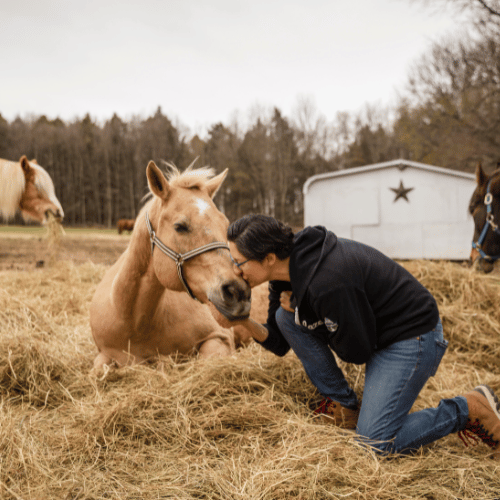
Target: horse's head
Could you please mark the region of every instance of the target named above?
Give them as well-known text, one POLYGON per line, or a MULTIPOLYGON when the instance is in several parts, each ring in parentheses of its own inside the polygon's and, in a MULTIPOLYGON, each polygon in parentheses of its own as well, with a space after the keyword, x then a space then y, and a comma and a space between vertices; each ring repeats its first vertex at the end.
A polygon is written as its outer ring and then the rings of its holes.
POLYGON ((59 221, 63 221, 64 213, 60 203, 55 195, 54 185, 49 175, 42 167, 37 164, 35 160, 29 161, 25 155, 20 160, 20 164, 24 174, 25 180, 25 188, 19 203, 20 210, 24 218, 36 220, 43 224, 47 223, 49 212, 59 221))
POLYGON ((154 270, 158 279, 166 288, 180 290, 184 289, 194 297, 203 303, 211 302, 225 317, 231 320, 247 317, 250 311, 250 289, 247 283, 235 274, 227 244, 227 234, 228 220, 216 207, 212 200, 226 176, 227 170, 213 178, 212 170, 206 168, 191 170, 191 166, 182 174, 173 167, 173 173, 168 180, 152 160, 146 170, 149 187, 154 197, 153 201, 145 207, 144 213, 152 245, 154 270))
POLYGON ((472 195, 469 206, 469 211, 473 218, 475 227, 472 245, 471 261, 477 269, 488 272, 492 271, 495 260, 500 260, 500 169, 495 170, 490 176, 486 175, 482 168, 481 164, 478 164, 476 171, 476 177, 477 185, 472 195))

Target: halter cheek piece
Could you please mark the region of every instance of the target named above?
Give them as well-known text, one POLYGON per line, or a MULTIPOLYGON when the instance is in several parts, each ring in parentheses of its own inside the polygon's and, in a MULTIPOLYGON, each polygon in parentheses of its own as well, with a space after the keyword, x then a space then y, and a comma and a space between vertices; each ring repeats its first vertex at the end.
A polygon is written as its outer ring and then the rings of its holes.
POLYGON ((151 243, 151 254, 154 251, 155 245, 166 255, 175 261, 178 275, 180 280, 190 297, 198 301, 200 300, 197 299, 188 285, 183 275, 182 266, 184 262, 190 259, 206 252, 220 248, 229 249, 227 244, 220 242, 213 242, 189 251, 183 254, 179 254, 162 243, 160 239, 156 235, 152 227, 149 217, 148 212, 146 212, 145 217, 151 243))
POLYGON ((484 203, 486 207, 487 212, 485 225, 484 225, 481 233, 477 241, 477 242, 472 241, 472 247, 477 250, 483 259, 493 262, 500 259, 500 255, 489 256, 483 251, 481 247, 485 239, 487 233, 490 227, 492 228, 495 233, 500 235, 500 230, 499 226, 495 223, 494 219, 494 215, 492 212, 492 206, 493 196, 490 191, 491 180, 490 180, 487 187, 487 192, 485 196, 484 203))

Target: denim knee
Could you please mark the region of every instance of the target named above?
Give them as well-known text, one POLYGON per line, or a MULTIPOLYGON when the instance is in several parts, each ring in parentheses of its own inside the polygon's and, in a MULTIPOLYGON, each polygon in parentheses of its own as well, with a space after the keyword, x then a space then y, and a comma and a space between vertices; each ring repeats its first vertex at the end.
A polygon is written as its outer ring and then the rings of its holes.
POLYGON ((275 313, 275 317, 278 327, 281 331, 285 330, 288 331, 289 329, 296 330, 300 333, 300 326, 295 323, 295 316, 293 312, 287 311, 280 306, 275 313))

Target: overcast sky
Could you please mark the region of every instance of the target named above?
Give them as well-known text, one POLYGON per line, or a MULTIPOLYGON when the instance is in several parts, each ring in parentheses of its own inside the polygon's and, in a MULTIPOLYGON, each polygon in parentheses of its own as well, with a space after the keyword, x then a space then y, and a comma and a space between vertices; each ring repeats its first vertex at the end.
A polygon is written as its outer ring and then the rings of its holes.
POLYGON ((160 105, 166 116, 203 135, 207 126, 220 122, 228 125, 235 116, 246 117, 257 107, 277 107, 288 117, 301 96, 309 99, 330 122, 338 111, 359 111, 366 103, 387 105, 395 101, 396 91, 403 90, 411 65, 437 40, 457 32, 457 20, 449 15, 434 13, 420 5, 403 0, 61 0, 0 0, 0 112, 5 119, 45 114, 50 120, 57 117, 70 121, 88 114, 100 121, 110 118, 116 112, 123 120, 135 115, 149 117, 160 105))

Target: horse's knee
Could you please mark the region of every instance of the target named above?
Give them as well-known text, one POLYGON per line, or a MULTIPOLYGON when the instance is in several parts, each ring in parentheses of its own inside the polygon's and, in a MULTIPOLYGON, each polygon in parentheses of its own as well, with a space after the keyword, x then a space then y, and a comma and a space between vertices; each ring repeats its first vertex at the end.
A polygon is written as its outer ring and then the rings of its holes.
POLYGON ((198 352, 201 358, 206 358, 214 356, 226 356, 232 354, 234 351, 234 344, 228 339, 223 339, 218 337, 216 338, 212 338, 205 341, 200 345, 198 352))
POLYGON ((93 366, 94 370, 98 370, 102 369, 105 365, 109 366, 113 364, 114 360, 108 355, 101 351, 96 357, 94 360, 93 366))

